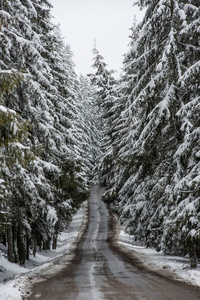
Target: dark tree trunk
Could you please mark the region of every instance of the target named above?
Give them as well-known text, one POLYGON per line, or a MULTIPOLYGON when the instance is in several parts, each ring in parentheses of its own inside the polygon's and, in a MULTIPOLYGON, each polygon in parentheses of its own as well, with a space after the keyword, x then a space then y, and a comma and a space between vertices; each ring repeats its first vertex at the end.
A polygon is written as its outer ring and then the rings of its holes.
POLYGON ((57 236, 54 235, 53 237, 53 241, 52 248, 55 250, 57 247, 57 236))
POLYGON ((39 245, 39 250, 41 253, 42 247, 42 241, 41 237, 38 237, 37 242, 38 247, 39 245))
POLYGON ((29 253, 30 245, 30 241, 28 235, 26 237, 26 259, 29 260, 29 253))
POLYGON ((51 239, 49 237, 48 240, 46 242, 46 250, 50 250, 51 246, 51 239))
POLYGON ((13 251, 13 244, 12 233, 12 229, 10 225, 7 230, 7 249, 8 261, 13 262, 14 264, 15 260, 15 259, 13 251))
POLYGON ((15 258, 15 262, 16 264, 19 260, 18 256, 18 252, 16 248, 17 248, 17 227, 13 225, 12 227, 12 231, 13 247, 13 253, 15 258))
POLYGON ((195 246, 192 242, 189 247, 189 254, 190 258, 191 268, 196 268, 197 266, 198 261, 197 260, 197 259, 195 246))
POLYGON ((23 233, 23 229, 20 227, 18 227, 17 234, 17 243, 18 251, 19 261, 21 265, 24 265, 26 260, 26 249, 24 237, 23 233))
POLYGON ((6 246, 7 244, 6 232, 5 234, 4 232, 2 238, 3 236, 3 245, 6 246))
POLYGON ((43 241, 43 246, 42 248, 45 252, 46 250, 46 241, 43 241))
POLYGON ((49 250, 50 250, 51 239, 49 237, 47 241, 43 241, 43 250, 46 250, 44 251, 49 250))
POLYGON ((33 250, 33 256, 35 257, 36 256, 37 248, 37 243, 34 239, 33 250))
POLYGON ((200 242, 198 243, 197 244, 196 251, 197 259, 200 260, 200 242))

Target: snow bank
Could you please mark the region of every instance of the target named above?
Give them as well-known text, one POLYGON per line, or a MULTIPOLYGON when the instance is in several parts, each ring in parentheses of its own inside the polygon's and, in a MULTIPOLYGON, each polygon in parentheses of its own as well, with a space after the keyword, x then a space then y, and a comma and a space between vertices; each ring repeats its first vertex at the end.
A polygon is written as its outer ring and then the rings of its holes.
POLYGON ((61 264, 57 266, 51 263, 60 258, 64 260, 69 263, 73 256, 71 254, 73 248, 74 250, 77 241, 82 233, 84 229, 84 225, 87 221, 87 201, 85 201, 78 212, 74 216, 66 231, 61 233, 58 239, 58 245, 56 250, 42 251, 36 254, 36 258, 30 255, 30 259, 24 267, 8 262, 4 255, 5 249, 3 246, 0 250, 0 300, 22 300, 23 295, 30 293, 29 289, 30 279, 35 276, 40 276, 41 274, 50 275, 61 269, 66 264, 61 264))
MULTIPOLYGON (((31 278, 35 277, 38 278, 42 274, 46 276, 51 275, 62 268, 67 262, 69 263, 72 258, 72 249, 76 247, 76 242, 82 233, 84 228, 83 224, 87 222, 86 215, 87 217, 87 202, 84 202, 81 208, 74 217, 66 232, 62 232, 58 239, 58 246, 56 250, 42 251, 37 253, 36 257, 31 256, 25 267, 24 267, 8 262, 0 251, 0 292, 1 290, 0 299, 3 300, 22 300, 23 295, 27 295, 30 291, 29 286, 31 278), (57 265, 54 263, 56 259, 64 260, 65 263, 57 265)), ((135 243, 133 237, 125 233, 122 229, 118 237, 118 242, 125 247, 135 252, 138 258, 142 260, 146 266, 153 270, 162 270, 171 273, 176 278, 194 285, 200 286, 200 266, 196 269, 190 269, 190 263, 189 258, 165 255, 161 252, 156 252, 155 250, 141 246, 135 243)), ((6 249, 1 248, 2 252, 6 249)))
POLYGON ((21 298, 21 294, 20 290, 16 287, 15 283, 13 282, 14 281, 10 282, 3 286, 0 286, 1 295, 1 299, 4 300, 16 300, 21 299, 19 300, 23 299, 21 298))
POLYGON ((173 275, 173 277, 179 280, 184 281, 188 283, 193 285, 200 286, 200 265, 195 269, 190 269, 190 259, 186 257, 182 257, 176 256, 165 255, 162 251, 158 252, 153 249, 144 247, 134 242, 134 237, 127 234, 121 228, 118 238, 118 242, 125 247, 129 249, 134 251, 138 258, 142 260, 147 267, 154 271, 165 270, 169 273, 173 275))

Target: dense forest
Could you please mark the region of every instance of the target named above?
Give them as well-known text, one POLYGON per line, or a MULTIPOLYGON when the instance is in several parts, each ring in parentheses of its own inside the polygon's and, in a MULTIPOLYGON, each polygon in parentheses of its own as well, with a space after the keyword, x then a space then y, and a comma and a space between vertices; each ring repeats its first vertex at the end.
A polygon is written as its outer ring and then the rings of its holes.
POLYGON ((92 173, 93 165, 96 158, 95 142, 97 134, 92 91, 89 80, 83 78, 79 81, 75 72, 70 47, 64 44, 58 26, 53 25, 51 18, 51 6, 49 1, 8 1, 0 0, 0 13, 1 27, 0 36, 1 42, 0 71, 1 88, 0 123, 1 162, 0 179, 0 195, 1 199, 0 220, 0 228, 1 242, 8 248, 8 261, 24 263, 29 257, 30 247, 35 255, 37 248, 48 249, 51 245, 55 249, 57 235, 66 227, 72 216, 82 201, 88 198, 89 178, 92 173))
POLYGON ((200 0, 142 0, 134 1, 142 8, 147 8, 142 22, 132 24, 129 51, 124 56, 123 71, 119 79, 115 79, 114 70, 109 70, 103 58, 95 46, 93 50, 94 59, 93 63, 94 73, 79 78, 74 70, 73 55, 69 45, 64 44, 59 27, 52 24, 51 5, 49 0, 0 0, 0 190, 0 241, 7 249, 9 261, 24 264, 31 250, 34 256, 39 249, 56 248, 56 240, 59 233, 65 229, 81 202, 88 198, 90 183, 94 180, 107 189, 102 199, 110 204, 129 234, 134 235, 136 241, 167 253, 190 256, 192 268, 196 266, 200 255, 200 77, 200 0))

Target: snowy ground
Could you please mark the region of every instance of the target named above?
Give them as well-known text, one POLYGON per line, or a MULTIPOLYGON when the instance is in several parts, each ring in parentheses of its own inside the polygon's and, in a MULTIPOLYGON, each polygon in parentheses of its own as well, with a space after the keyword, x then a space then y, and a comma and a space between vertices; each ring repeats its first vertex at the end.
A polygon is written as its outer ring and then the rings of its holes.
POLYGON ((23 296, 29 293, 29 285, 30 279, 37 277, 37 275, 45 275, 52 274, 60 270, 68 264, 71 260, 73 256, 73 250, 76 246, 76 242, 80 237, 84 229, 84 226, 87 222, 87 202, 84 202, 80 209, 74 217, 67 230, 60 235, 58 239, 58 246, 56 250, 41 251, 36 254, 36 257, 30 256, 30 261, 26 263, 26 266, 24 267, 8 262, 6 258, 4 258, 3 249, 0 253, 0 300, 21 300, 26 298, 23 296), (65 259, 64 257, 62 261, 63 254, 65 254, 65 259))
MULTIPOLYGON (((87 202, 85 202, 73 219, 67 231, 62 233, 59 237, 58 242, 58 246, 56 250, 44 251, 37 253, 36 257, 31 256, 29 261, 24 268, 15 264, 9 263, 3 255, 0 256, 0 300, 22 300, 26 298, 23 296, 29 293, 29 284, 32 278, 37 278, 37 276, 52 274, 66 266, 72 258, 72 250, 76 247, 76 243, 83 231, 84 226, 87 222, 87 202), (65 255, 62 262, 63 253, 65 255)), ((119 243, 128 248, 136 252, 139 258, 150 268, 154 270, 161 270, 164 272, 169 272, 173 273, 174 277, 192 284, 200 286, 200 266, 194 270, 190 270, 190 263, 188 258, 167 256, 162 253, 159 253, 152 249, 149 249, 135 245, 132 238, 121 229, 118 239, 119 243)))
POLYGON ((161 252, 157 252, 153 249, 140 246, 136 245, 133 238, 127 234, 122 230, 121 230, 119 234, 118 240, 120 244, 137 253, 137 255, 144 263, 148 267, 152 270, 158 271, 162 270, 162 273, 168 272, 168 274, 172 274, 173 278, 183 281, 187 282, 190 284, 200 286, 200 263, 196 269, 190 269, 190 262, 189 258, 183 257, 166 255, 161 252))

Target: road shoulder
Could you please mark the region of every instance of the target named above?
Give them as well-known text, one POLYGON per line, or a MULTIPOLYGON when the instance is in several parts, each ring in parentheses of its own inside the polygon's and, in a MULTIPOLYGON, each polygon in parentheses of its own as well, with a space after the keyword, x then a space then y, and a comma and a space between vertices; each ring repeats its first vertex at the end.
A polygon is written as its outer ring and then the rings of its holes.
POLYGON ((113 247, 125 260, 130 262, 140 269, 147 270, 169 279, 195 286, 200 287, 200 265, 195 269, 190 269, 190 260, 186 257, 182 257, 166 255, 164 253, 153 250, 155 249, 147 248, 134 242, 134 238, 125 233, 123 229, 120 225, 118 218, 115 213, 113 213, 111 209, 109 209, 110 215, 110 229, 109 236, 108 240, 111 248, 113 247))

